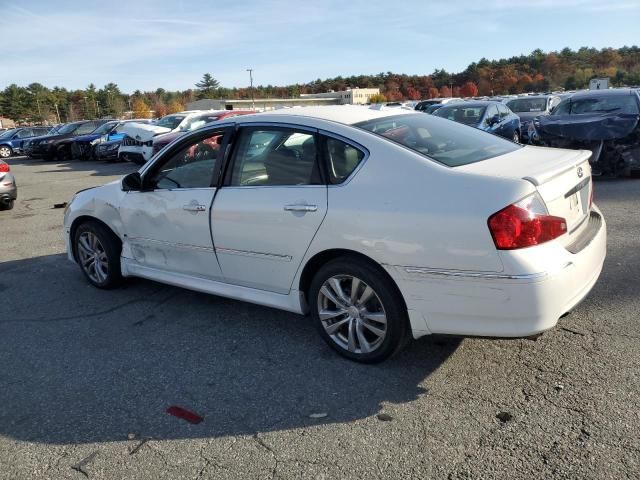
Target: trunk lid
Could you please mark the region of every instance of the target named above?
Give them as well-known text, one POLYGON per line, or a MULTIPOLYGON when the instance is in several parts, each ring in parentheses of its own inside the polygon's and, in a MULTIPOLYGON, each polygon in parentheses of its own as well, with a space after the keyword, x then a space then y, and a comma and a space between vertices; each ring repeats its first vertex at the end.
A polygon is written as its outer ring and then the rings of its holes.
POLYGON ((561 217, 566 220, 568 234, 559 239, 566 245, 587 225, 586 221, 590 212, 590 199, 592 188, 591 169, 588 161, 592 152, 585 150, 571 150, 526 146, 513 152, 494 158, 455 168, 472 173, 526 180, 533 184, 544 201, 550 215, 561 217))

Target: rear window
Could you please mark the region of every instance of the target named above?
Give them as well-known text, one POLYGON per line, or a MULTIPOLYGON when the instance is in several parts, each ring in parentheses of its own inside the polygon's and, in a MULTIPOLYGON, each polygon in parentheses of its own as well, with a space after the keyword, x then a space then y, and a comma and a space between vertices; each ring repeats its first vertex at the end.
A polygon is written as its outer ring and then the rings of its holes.
POLYGON ((355 126, 377 134, 437 161, 450 167, 466 165, 509 153, 522 147, 510 141, 465 125, 430 115, 414 114, 405 114, 394 116, 384 117, 355 124, 355 126))
POLYGON ((568 98, 561 102, 556 110, 554 110, 553 115, 564 115, 617 112, 615 113, 639 114, 638 104, 634 95, 609 95, 598 96, 588 96, 580 98, 568 98))
POLYGON ((475 126, 479 124, 487 107, 481 106, 444 106, 433 113, 434 115, 468 125, 475 126))
POLYGON ((529 112, 542 112, 546 110, 547 104, 547 98, 546 97, 542 98, 521 98, 512 100, 507 102, 507 106, 514 112, 518 113, 529 112))

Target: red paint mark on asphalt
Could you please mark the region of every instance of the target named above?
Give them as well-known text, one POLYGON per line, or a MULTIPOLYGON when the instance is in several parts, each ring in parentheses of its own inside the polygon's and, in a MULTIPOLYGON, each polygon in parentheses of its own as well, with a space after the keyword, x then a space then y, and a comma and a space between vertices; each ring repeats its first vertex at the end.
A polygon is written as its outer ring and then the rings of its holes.
POLYGON ((169 414, 187 421, 193 424, 197 424, 203 421, 203 417, 196 414, 181 407, 177 406, 171 406, 165 411, 169 414))

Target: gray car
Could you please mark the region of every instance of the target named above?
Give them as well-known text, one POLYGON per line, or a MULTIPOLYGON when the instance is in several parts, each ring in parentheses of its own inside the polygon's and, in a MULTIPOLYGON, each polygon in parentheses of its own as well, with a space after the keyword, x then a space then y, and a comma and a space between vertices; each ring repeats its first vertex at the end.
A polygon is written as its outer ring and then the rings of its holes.
POLYGON ((14 203, 17 198, 17 187, 14 176, 10 172, 10 166, 5 162, 0 160, 0 210, 9 210, 13 208, 14 203))
POLYGON ((529 125, 535 117, 543 115, 549 115, 554 108, 560 103, 561 99, 558 95, 530 95, 509 100, 506 104, 514 113, 520 117, 521 129, 520 137, 522 143, 529 143, 529 125))

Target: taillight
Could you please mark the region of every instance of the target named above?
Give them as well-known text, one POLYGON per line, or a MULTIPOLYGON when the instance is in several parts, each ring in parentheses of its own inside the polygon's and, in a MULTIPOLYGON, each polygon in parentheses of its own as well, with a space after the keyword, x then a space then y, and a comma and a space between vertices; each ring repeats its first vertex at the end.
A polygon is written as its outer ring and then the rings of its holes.
POLYGON ((536 193, 515 204, 510 205, 489 217, 488 226, 497 249, 504 250, 519 249, 541 244, 557 238, 567 232, 567 224, 564 218, 548 215, 544 204, 536 193))
POLYGON ((5 162, 0 161, 0 173, 5 173, 10 171, 10 169, 9 165, 5 162))

